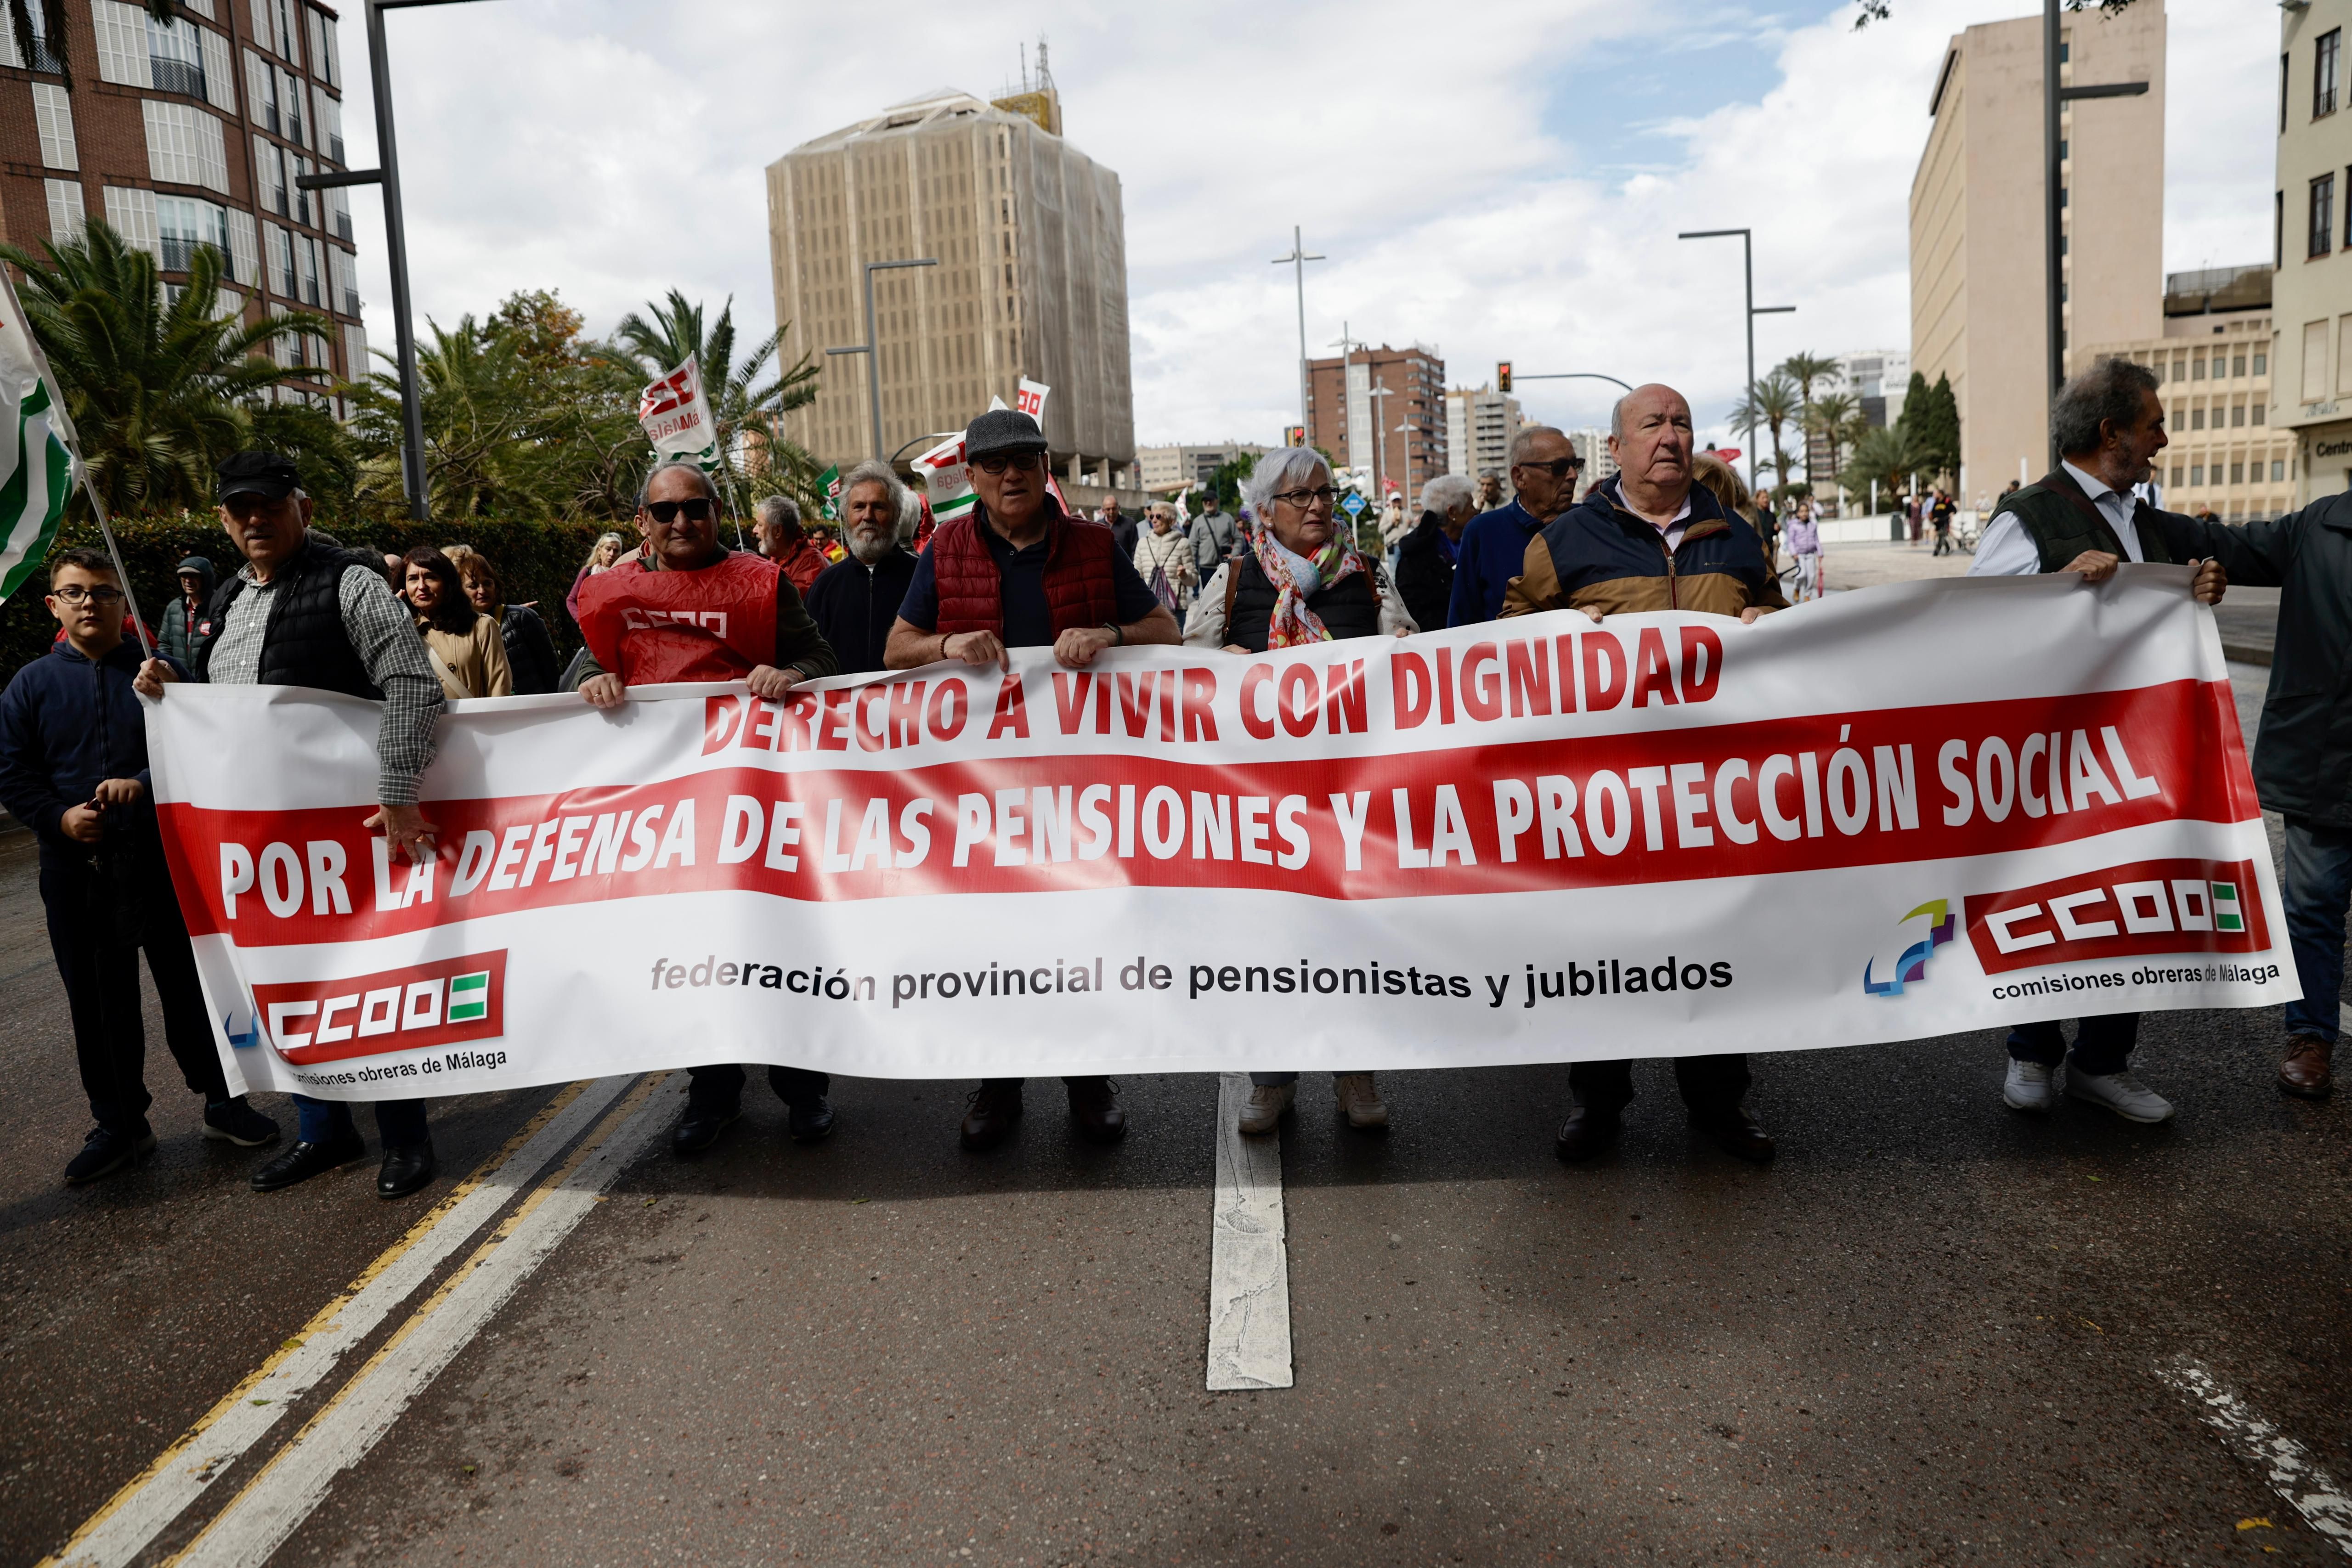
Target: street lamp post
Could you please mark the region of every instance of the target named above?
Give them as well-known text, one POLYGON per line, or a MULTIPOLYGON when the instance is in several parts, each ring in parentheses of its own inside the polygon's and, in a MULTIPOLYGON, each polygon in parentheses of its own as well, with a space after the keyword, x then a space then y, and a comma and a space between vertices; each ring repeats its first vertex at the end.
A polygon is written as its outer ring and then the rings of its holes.
POLYGON ((1284 257, 1273 258, 1272 265, 1293 265, 1295 273, 1299 351, 1300 403, 1302 439, 1308 425, 1309 386, 1303 298, 1303 269, 1305 262, 1324 260, 1326 256, 1304 253, 1300 227, 1294 225, 1294 246, 1291 254, 1284 257))
MULTIPOLYGON (((2044 0, 2043 28, 2044 76, 2043 107, 2045 199, 2045 287, 2047 371, 2052 405, 2064 381, 2063 271, 2062 254, 2062 227, 2065 190, 2062 183, 2061 104, 2077 99, 2141 96, 2149 90, 2146 80, 2080 87, 2060 86, 2060 0, 2044 0)), ((2053 465, 2058 459, 2053 420, 2053 465)))
POLYGON ((1370 423, 1373 435, 1372 444, 1374 463, 1375 499, 1384 507, 1385 502, 1384 477, 1384 456, 1385 434, 1381 423, 1383 400, 1395 394, 1382 382, 1375 385, 1367 394, 1372 404, 1370 423))
MULTIPOLYGON (((393 110, 383 11, 466 0, 364 0, 370 69, 379 155, 378 169, 297 177, 296 187, 308 192, 376 183, 383 190, 403 418, 402 474, 411 518, 429 521, 429 497, 404 235, 404 218, 399 183, 393 110)), ((352 366, 351 380, 360 380, 365 367, 352 366)))
POLYGON ((1751 492, 1755 491, 1756 467, 1756 374, 1753 319, 1759 314, 1794 312, 1795 307, 1754 307, 1753 300, 1752 232, 1744 228, 1682 232, 1677 236, 1680 240, 1737 236, 1742 239, 1745 286, 1747 363, 1746 400, 1749 417, 1747 429, 1748 467, 1748 483, 1751 492))
POLYGON ((1515 373, 1513 379, 1515 383, 1521 381, 1564 379, 1598 379, 1612 382, 1629 392, 1634 390, 1632 385, 1615 377, 1593 372, 1575 372, 1528 374, 1515 373))
POLYGON ((879 394, 879 367, 873 275, 880 270, 939 266, 938 258, 915 258, 867 263, 864 265, 864 302, 867 340, 862 345, 829 348, 824 351, 829 355, 866 354, 870 419, 874 456, 882 459, 883 443, 879 394))

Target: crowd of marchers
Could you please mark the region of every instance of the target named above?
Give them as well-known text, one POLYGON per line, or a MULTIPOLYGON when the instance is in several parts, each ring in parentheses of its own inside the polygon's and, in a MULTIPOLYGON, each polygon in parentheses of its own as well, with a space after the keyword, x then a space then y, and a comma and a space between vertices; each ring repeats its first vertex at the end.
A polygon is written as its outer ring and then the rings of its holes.
MULTIPOLYGON (((0 801, 39 836, 42 893, 95 1127, 65 1175, 80 1183, 125 1168, 152 1147, 136 953, 146 950, 170 1048, 214 1137, 257 1148, 279 1142, 279 1127, 227 1089, 155 824, 140 705, 188 680, 311 687, 379 701, 377 810, 368 820, 396 860, 440 852, 418 790, 446 699, 566 690, 608 710, 662 683, 738 681, 772 701, 805 680, 952 662, 999 666, 1011 648, 1041 647, 1075 670, 1127 643, 1183 644, 1234 655, 1566 610, 1593 618, 1668 609, 1750 621, 1788 608, 1777 553, 1794 557, 1801 599, 1819 588, 1820 532, 1802 502, 1780 519, 1718 458, 1696 450, 1688 402, 1655 383, 1629 392, 1612 409, 1608 445, 1618 472, 1587 487, 1574 445, 1550 427, 1523 429, 1509 450, 1509 498, 1463 476, 1430 482, 1415 524, 1391 520, 1384 549, 1360 542, 1326 459, 1309 447, 1280 447, 1256 461, 1237 517, 1157 503, 1131 520, 1108 500, 1094 518, 1064 510, 1038 424, 1010 409, 980 414, 964 434, 975 505, 938 521, 888 465, 867 462, 844 476, 837 540, 783 500, 762 502, 745 540, 706 473, 683 463, 656 466, 638 497, 635 542, 604 536, 567 601, 586 644, 562 671, 541 618, 504 601, 494 562, 461 547, 383 558, 346 549, 319 527, 289 459, 241 453, 219 469, 219 518, 237 564, 222 578, 192 558, 148 659, 126 634, 123 589, 105 553, 66 549, 47 563, 59 640, 0 695, 0 801)), ((2263 804, 2285 817, 2284 895, 2302 999, 2287 1008, 2280 1089, 2315 1101, 2331 1092, 2352 841, 2352 494, 2242 528, 2164 512, 2136 493, 2166 442, 2161 400, 2147 370, 2109 360, 2068 382, 2053 410, 2059 465, 2004 497, 1975 544, 1974 575, 2068 573, 2098 584, 2126 560, 2192 565, 2196 599, 2213 604, 2231 582, 2283 586, 2276 653, 2253 766, 2263 804)), ((2010 1033, 2004 1103, 2021 1113, 2049 1113, 2063 1095, 2137 1123, 2168 1121, 2175 1107, 2131 1071, 2137 1014, 2028 1026, 2010 1033)), ((1675 1075, 1693 1124, 1736 1157, 1769 1161, 1775 1144, 1747 1107, 1748 1059, 1725 1052, 1677 1060, 1675 1075)), ((297 1095, 295 1140, 251 1173, 255 1189, 278 1190, 363 1157, 366 1146, 348 1104, 297 1095)), ((1556 1152, 1580 1162, 1611 1145, 1633 1092, 1630 1061, 1578 1061, 1556 1152)), ((414 1194, 436 1174, 425 1102, 376 1101, 382 1197, 414 1194)), ((670 1144, 685 1157, 708 1150, 739 1114, 747 1075, 737 1063, 698 1065, 670 1144)), ((1024 1113, 1023 1081, 992 1078, 969 1094, 961 1141, 977 1153, 1012 1139, 1024 1113)), ((835 1123, 825 1073, 778 1065, 767 1072, 796 1141, 824 1139, 835 1123)), ((1238 1130, 1265 1134, 1291 1110, 1297 1077, 1268 1034, 1238 1130)), ((1117 1085, 1101 1075, 1064 1080, 1076 1134, 1114 1143, 1127 1127, 1117 1085)), ((1372 1072, 1335 1073, 1336 1112, 1356 1129, 1384 1128, 1389 1113, 1372 1072)))

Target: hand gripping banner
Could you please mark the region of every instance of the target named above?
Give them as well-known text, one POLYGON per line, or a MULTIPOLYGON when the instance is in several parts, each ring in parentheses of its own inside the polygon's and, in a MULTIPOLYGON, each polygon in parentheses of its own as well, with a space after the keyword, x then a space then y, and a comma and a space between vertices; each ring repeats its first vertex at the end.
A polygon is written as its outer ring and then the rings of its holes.
POLYGON ((1397 640, 1368 639, 1252 657, 1184 649, 1117 649, 1079 673, 1024 649, 1009 673, 959 665, 816 683, 777 705, 719 685, 640 689, 611 714, 566 695, 453 703, 423 795, 442 853, 422 869, 389 862, 370 831, 374 706, 292 688, 173 686, 147 716, 168 851, 234 1086, 349 1098, 455 1092, 703 1062, 765 1061, 883 1077, 1430 1067, 1855 1045, 2103 1012, 2275 1005, 2296 994, 2273 870, 2212 618, 2189 599, 2185 569, 2131 567, 2096 589, 2071 576, 1917 583, 1839 596, 1745 626, 1716 616, 1552 614, 1397 640))

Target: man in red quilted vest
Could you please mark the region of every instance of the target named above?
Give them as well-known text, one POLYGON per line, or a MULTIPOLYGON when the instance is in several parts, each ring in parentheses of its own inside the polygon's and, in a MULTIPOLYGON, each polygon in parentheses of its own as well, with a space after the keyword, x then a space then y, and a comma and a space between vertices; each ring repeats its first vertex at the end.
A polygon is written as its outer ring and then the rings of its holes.
MULTIPOLYGON (((578 667, 579 691, 594 706, 615 709, 625 701, 627 686, 743 679, 756 696, 778 700, 801 681, 837 674, 837 659, 803 605, 798 591, 776 563, 756 553, 731 551, 719 541, 721 504, 709 476, 690 464, 657 466, 640 497, 637 521, 646 541, 639 558, 587 579, 580 591, 579 623, 589 646, 578 667)), ((694 1066, 687 1106, 672 1134, 672 1149, 680 1155, 701 1153, 738 1114, 745 1075, 740 1064, 694 1066)), ((834 1123, 827 1074, 772 1064, 770 1083, 787 1107, 789 1134, 796 1142, 814 1142, 829 1134, 834 1123)))
MULTIPOLYGON (((964 450, 978 503, 964 516, 940 522, 914 570, 885 650, 887 667, 905 670, 944 660, 1005 665, 1009 647, 1050 646, 1063 666, 1083 668, 1104 649, 1133 643, 1178 644, 1181 630, 1119 550, 1108 527, 1065 515, 1046 490, 1046 442, 1034 419, 1016 411, 999 409, 982 413, 967 428, 964 450)), ((987 1079, 971 1097, 961 1134, 965 1149, 993 1148, 1011 1135, 1022 1113, 1022 1079, 987 1079)), ((1081 1134, 1097 1143, 1123 1137, 1126 1124, 1114 1085, 1102 1075, 1066 1078, 1072 1116, 1081 1134)))

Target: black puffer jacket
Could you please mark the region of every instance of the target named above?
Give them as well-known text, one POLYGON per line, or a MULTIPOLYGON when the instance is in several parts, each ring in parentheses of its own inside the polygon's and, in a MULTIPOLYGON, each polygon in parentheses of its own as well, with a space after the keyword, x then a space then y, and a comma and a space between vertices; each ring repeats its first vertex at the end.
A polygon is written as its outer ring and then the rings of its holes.
POLYGON ((1455 569, 1454 554, 1445 547, 1439 514, 1426 511, 1418 525, 1399 542, 1395 588, 1417 625, 1424 629, 1443 628, 1447 622, 1455 569))
POLYGON ((2352 828, 2352 492, 2328 497, 2275 520, 2235 526, 2196 520, 2207 549, 2221 561, 2231 585, 2282 587, 2273 659, 2252 765, 2261 802, 2267 809, 2326 826, 2352 828))
MULTIPOLYGON (((261 653, 257 684, 308 686, 373 700, 383 699, 343 627, 339 584, 348 570, 383 571, 380 558, 344 549, 335 538, 312 528, 303 543, 273 574, 273 581, 283 584, 271 603, 261 653)), ((197 628, 190 667, 198 680, 207 680, 210 654, 232 605, 249 585, 241 574, 233 574, 214 594, 197 628)))

